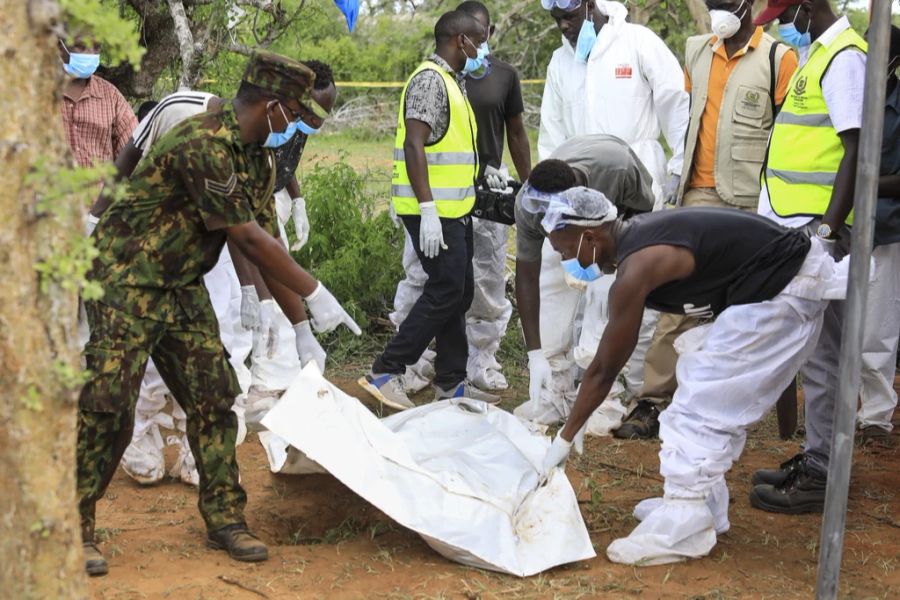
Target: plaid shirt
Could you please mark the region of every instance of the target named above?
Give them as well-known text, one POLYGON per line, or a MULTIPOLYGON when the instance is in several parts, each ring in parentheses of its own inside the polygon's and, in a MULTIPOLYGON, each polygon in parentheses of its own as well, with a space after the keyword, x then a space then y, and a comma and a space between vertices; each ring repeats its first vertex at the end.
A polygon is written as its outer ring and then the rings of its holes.
POLYGON ((112 162, 129 140, 133 130, 137 125, 137 120, 130 106, 115 86, 95 74, 89 80, 77 102, 65 94, 61 108, 62 116, 67 142, 80 166, 87 167, 98 162, 112 162))

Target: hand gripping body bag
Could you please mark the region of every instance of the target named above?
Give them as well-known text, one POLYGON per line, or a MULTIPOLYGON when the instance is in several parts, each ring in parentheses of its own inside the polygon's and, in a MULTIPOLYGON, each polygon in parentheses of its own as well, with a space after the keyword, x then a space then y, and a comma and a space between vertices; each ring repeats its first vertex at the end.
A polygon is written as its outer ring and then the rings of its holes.
POLYGON ((561 564, 593 558, 595 554, 572 487, 563 471, 555 468, 544 482, 538 472, 551 441, 506 411, 465 398, 431 403, 380 420, 363 405, 325 380, 313 363, 306 367, 262 421, 268 432, 260 436, 274 471, 299 473, 325 470, 398 523, 418 533, 438 553, 461 564, 526 577, 561 564))

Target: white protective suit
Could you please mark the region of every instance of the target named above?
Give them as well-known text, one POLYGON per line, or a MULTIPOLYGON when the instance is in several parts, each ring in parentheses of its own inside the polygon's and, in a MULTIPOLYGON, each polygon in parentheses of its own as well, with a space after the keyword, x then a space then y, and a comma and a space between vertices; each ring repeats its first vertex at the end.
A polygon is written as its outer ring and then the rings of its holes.
POLYGON ((679 384, 671 405, 660 415, 660 472, 665 478, 663 499, 645 500, 637 505, 634 516, 643 520, 628 537, 612 541, 606 552, 612 562, 645 565, 660 564, 708 555, 716 542, 716 535, 728 530, 728 491, 724 477, 744 448, 747 427, 763 418, 815 348, 828 302, 846 295, 848 259, 836 264, 815 238, 808 255, 796 277, 772 301, 728 307, 714 322, 688 331, 674 342, 679 356, 676 372, 679 384))
POLYGON ((646 27, 626 22, 627 10, 621 3, 599 1, 597 5, 602 13, 609 17, 609 22, 603 26, 586 64, 577 63, 572 45, 563 36, 561 47, 555 51, 548 66, 541 108, 541 120, 538 141, 538 159, 544 160, 567 139, 580 135, 603 133, 616 136, 628 143, 653 177, 658 200, 662 201, 662 190, 667 174, 680 175, 682 170, 684 139, 689 119, 689 96, 684 88, 684 73, 677 59, 658 36, 646 27), (674 154, 667 164, 659 139, 661 131, 674 154))
MULTIPOLYGON (((506 296, 507 268, 507 245, 509 226, 473 217, 473 264, 475 291, 472 304, 467 314, 468 363, 467 374, 470 381, 478 388, 491 391, 507 389, 508 385, 495 356, 512 314, 512 304, 506 296)), ((394 300, 394 311, 388 316, 398 329, 421 294, 427 277, 415 253, 408 232, 405 236, 403 259, 405 277, 398 284, 394 300)), ((416 364, 409 366, 403 378, 404 388, 415 393, 427 386, 434 374, 433 366, 434 352, 428 349, 416 364)))
MULTIPOLYGON (((598 280, 589 284, 586 291, 573 289, 566 284, 560 256, 546 240, 542 249, 540 284, 540 329, 542 348, 553 370, 551 386, 544 389, 538 402, 526 401, 513 411, 517 416, 541 424, 549 425, 566 421, 577 396, 576 382, 580 377, 580 369, 586 369, 594 357, 607 322, 609 313, 608 294, 616 276, 605 274, 598 280)), ((658 314, 655 310, 645 309, 637 345, 632 355, 606 399, 590 418, 586 425, 586 434, 605 436, 618 427, 630 411, 632 402, 642 386, 644 358, 655 330, 658 314)))
MULTIPOLYGON (((684 140, 689 118, 689 96, 684 89, 684 76, 677 59, 658 36, 646 27, 626 22, 627 10, 621 3, 600 1, 597 8, 610 19, 600 32, 586 64, 577 62, 571 44, 562 36, 562 46, 555 51, 548 66, 541 108, 541 122, 538 140, 538 159, 545 160, 567 139, 586 134, 611 134, 627 142, 652 176, 657 209, 663 206, 662 190, 668 173, 680 175, 682 169, 684 140), (662 131, 674 156, 666 163, 664 151, 658 140, 662 131)), ((607 320, 607 294, 616 277, 605 275, 585 293, 567 287, 560 266, 560 258, 547 241, 543 248, 541 274, 541 331, 542 347, 553 369, 552 389, 545 389, 538 403, 527 401, 514 412, 521 417, 548 424, 564 421, 575 399, 576 365, 585 368, 592 360, 607 320), (588 327, 581 329, 582 318, 588 327)), ((620 425, 643 382, 643 361, 654 332, 658 313, 647 310, 644 315, 638 344, 617 385, 588 422, 586 432, 596 435, 607 435, 620 425)))
MULTIPOLYGON (((277 343, 271 356, 264 355, 253 356, 251 362, 252 384, 246 400, 245 413, 247 425, 254 430, 258 429, 258 423, 265 414, 274 404, 302 368, 296 347, 295 334, 291 322, 276 304, 274 321, 277 332, 277 343)), ((281 240, 288 246, 287 237, 284 225, 291 217, 292 202, 286 188, 275 192, 275 203, 281 240)))

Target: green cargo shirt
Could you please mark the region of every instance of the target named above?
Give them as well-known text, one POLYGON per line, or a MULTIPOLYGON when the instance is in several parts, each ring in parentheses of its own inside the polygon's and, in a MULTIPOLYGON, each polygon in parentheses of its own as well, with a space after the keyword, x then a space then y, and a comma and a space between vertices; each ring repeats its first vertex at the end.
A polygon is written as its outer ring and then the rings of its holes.
POLYGON ((104 213, 94 234, 98 254, 88 278, 101 283, 105 293, 100 302, 134 315, 158 321, 173 322, 177 315, 196 316, 210 302, 201 278, 215 266, 226 240, 226 228, 255 220, 275 238, 279 235, 273 201, 275 174, 273 153, 256 143, 242 144, 237 119, 232 105, 228 104, 218 112, 208 112, 186 119, 157 141, 130 179, 126 197, 112 203, 104 213))

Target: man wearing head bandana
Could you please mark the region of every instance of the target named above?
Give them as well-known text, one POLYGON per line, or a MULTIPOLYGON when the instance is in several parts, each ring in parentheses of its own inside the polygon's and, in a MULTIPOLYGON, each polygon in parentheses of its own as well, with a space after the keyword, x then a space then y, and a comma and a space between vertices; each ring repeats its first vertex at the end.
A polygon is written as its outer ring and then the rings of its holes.
POLYGON ((708 322, 684 334, 676 343, 680 354, 677 369, 678 386, 670 407, 660 416, 660 473, 665 477, 663 498, 644 500, 635 507, 635 516, 642 521, 629 536, 613 541, 607 549, 609 559, 622 564, 653 565, 706 556, 716 544, 716 536, 729 530, 726 474, 743 451, 747 428, 764 417, 814 348, 829 298, 841 297, 846 291, 847 261, 837 265, 820 241, 756 215, 730 209, 697 207, 638 215, 626 222, 615 218, 617 211, 602 193, 575 187, 549 200, 543 225, 555 250, 560 253, 567 276, 592 281, 605 273, 618 272, 609 297, 609 319, 596 354, 584 376, 574 407, 544 459, 544 474, 564 464, 577 435, 606 396, 636 344, 645 306, 665 313, 702 315, 708 322))

